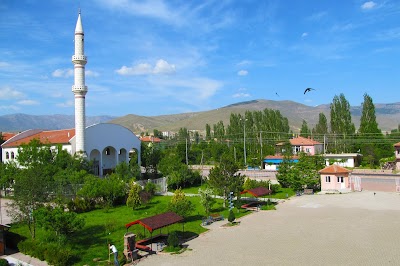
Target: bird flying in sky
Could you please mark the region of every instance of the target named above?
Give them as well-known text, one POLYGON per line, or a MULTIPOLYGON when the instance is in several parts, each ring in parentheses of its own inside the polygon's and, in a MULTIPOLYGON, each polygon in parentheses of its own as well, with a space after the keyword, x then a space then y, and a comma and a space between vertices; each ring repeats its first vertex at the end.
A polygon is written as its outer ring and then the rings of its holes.
POLYGON ((307 88, 306 90, 305 88, 304 94, 306 94, 306 93, 311 91, 312 90, 316 90, 312 88, 307 88))

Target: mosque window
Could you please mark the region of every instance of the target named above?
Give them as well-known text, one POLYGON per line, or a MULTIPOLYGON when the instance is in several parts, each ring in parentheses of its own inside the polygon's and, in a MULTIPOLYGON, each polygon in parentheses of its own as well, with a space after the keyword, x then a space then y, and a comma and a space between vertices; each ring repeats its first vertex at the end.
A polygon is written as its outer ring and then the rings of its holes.
POLYGON ((6 159, 9 159, 9 152, 6 152, 6 159))
POLYGON ((14 157, 14 152, 11 152, 11 159, 14 159, 15 155, 14 157))

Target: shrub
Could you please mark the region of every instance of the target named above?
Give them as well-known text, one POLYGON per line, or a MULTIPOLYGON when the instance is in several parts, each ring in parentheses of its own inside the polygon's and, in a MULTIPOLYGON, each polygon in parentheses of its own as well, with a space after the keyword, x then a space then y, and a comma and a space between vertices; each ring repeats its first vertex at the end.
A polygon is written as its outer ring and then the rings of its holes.
POLYGON ((150 193, 150 194, 152 197, 155 193, 157 189, 157 185, 152 182, 147 182, 144 188, 145 191, 149 193, 150 193))
POLYGON ((280 184, 271 184, 271 187, 272 193, 276 193, 280 191, 282 187, 280 184))
POLYGON ((232 223, 235 219, 235 215, 232 209, 229 211, 228 220, 228 221, 232 223))
POLYGON ((179 245, 179 240, 178 235, 176 231, 174 231, 170 233, 167 240, 169 246, 176 247, 180 246, 179 245))
POLYGON ((71 249, 65 247, 65 245, 61 246, 55 243, 48 243, 40 242, 36 240, 26 240, 19 243, 18 246, 19 250, 23 253, 31 256, 41 260, 45 260, 47 262, 51 265, 60 266, 64 266, 71 265, 71 261, 73 257, 71 249))
POLYGON ((68 202, 67 206, 70 211, 73 211, 77 213, 81 213, 90 211, 94 209, 94 205, 93 205, 88 201, 82 198, 78 197, 72 201, 68 202))
POLYGON ((0 266, 9 266, 10 265, 7 259, 1 258, 0 259, 0 266))
POLYGON ((72 253, 70 249, 68 248, 58 246, 60 245, 52 244, 47 244, 47 249, 45 253, 45 257, 46 261, 47 262, 51 265, 60 266, 64 266, 71 265, 70 261, 72 257, 72 253))

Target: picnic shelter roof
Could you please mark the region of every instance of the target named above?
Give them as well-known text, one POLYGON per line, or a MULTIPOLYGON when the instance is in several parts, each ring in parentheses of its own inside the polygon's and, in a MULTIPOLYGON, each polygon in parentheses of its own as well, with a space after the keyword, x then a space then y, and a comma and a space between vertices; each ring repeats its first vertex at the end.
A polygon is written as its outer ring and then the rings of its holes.
POLYGON ((131 226, 137 224, 139 224, 146 228, 151 232, 157 229, 162 228, 175 223, 180 222, 184 220, 184 218, 173 212, 167 212, 165 213, 159 214, 154 216, 148 217, 134 221, 125 225, 127 229, 131 226))
POLYGON ((271 194, 272 192, 272 190, 270 190, 264 187, 258 187, 256 188, 250 189, 242 191, 241 194, 249 193, 254 196, 257 197, 258 197, 271 194))

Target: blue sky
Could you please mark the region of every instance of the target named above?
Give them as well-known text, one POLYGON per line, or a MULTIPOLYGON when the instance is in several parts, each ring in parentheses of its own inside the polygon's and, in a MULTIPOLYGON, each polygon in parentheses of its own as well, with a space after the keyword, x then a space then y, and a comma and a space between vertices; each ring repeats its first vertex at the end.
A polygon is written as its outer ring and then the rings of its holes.
POLYGON ((215 109, 229 104, 257 99, 290 100, 312 106, 331 103, 334 96, 343 93, 351 105, 361 105, 365 92, 371 96, 375 104, 399 102, 400 67, 400 0, 341 0, 331 1, 309 0, 217 0, 213 1, 169 0, 89 0, 81 1, 59 0, 1 0, 0 8, 0 114, 25 113, 34 115, 51 114, 73 114, 73 65, 70 60, 74 52, 74 31, 80 6, 85 34, 85 55, 89 57, 86 69, 86 84, 89 90, 86 99, 86 114, 122 116, 127 114, 156 115, 201 111, 215 109), (304 95, 303 90, 308 87, 317 89, 304 95))

